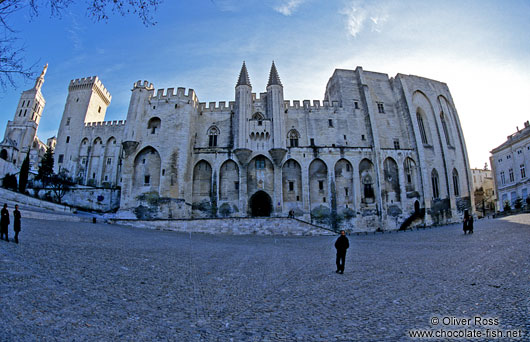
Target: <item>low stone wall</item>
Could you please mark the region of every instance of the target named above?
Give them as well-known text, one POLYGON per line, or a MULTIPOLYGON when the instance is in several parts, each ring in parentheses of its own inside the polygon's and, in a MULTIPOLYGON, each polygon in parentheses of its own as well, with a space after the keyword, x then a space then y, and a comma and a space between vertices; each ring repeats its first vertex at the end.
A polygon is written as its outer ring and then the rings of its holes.
MULTIPOLYGON (((120 190, 115 189, 84 187, 76 187, 68 190, 62 199, 61 202, 70 206, 83 209, 103 212, 107 212, 115 210, 119 208, 120 200, 120 190)), ((50 196, 54 196, 52 189, 41 189, 38 193, 39 197, 43 196, 48 192, 50 192, 50 196)), ((34 188, 29 191, 34 193, 34 188)))
POLYGON ((50 210, 57 212, 61 212, 68 213, 72 212, 71 208, 66 206, 42 200, 29 196, 19 193, 11 191, 6 189, 0 188, 0 199, 10 201, 16 202, 21 204, 25 204, 29 206, 50 210))
POLYGON ((300 236, 323 235, 337 235, 333 231, 310 224, 299 220, 287 218, 226 218, 222 219, 198 219, 148 220, 108 219, 110 223, 125 225, 140 228, 144 228, 182 232, 241 235, 291 235, 300 236))

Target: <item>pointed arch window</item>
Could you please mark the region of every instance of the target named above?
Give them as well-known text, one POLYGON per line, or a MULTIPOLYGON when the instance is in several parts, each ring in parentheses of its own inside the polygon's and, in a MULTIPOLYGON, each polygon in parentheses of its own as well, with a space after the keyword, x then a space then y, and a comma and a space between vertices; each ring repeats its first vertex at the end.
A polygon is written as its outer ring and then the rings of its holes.
POLYGON ((219 130, 217 127, 213 126, 209 128, 208 133, 209 138, 209 142, 208 146, 211 147, 216 147, 217 145, 217 138, 219 134, 219 130))
POLYGON ((258 112, 254 114, 252 118, 253 120, 257 120, 258 122, 258 126, 262 126, 263 125, 263 121, 264 117, 260 112, 258 112))
POLYGON ((432 173, 431 174, 432 189, 433 197, 434 199, 438 199, 440 197, 439 188, 439 178, 436 169, 433 169, 432 173))
POLYGON ((299 141, 300 135, 296 129, 293 129, 288 132, 289 147, 298 147, 299 145, 299 141))
POLYGON ((455 197, 459 197, 460 195, 459 182, 459 178, 458 173, 456 169, 454 169, 452 175, 453 182, 454 192, 455 197))
POLYGON ((417 112, 417 120, 420 132, 421 137, 423 144, 428 144, 427 136, 426 133, 424 125, 423 118, 420 112, 417 112))
POLYGON ((447 124, 443 110, 440 114, 440 118, 442 125, 442 126, 446 140, 447 145, 451 145, 451 143, 448 129, 447 124))
POLYGON ((156 134, 156 132, 161 126, 161 121, 158 117, 154 117, 150 119, 148 123, 148 130, 149 130, 151 134, 156 134))

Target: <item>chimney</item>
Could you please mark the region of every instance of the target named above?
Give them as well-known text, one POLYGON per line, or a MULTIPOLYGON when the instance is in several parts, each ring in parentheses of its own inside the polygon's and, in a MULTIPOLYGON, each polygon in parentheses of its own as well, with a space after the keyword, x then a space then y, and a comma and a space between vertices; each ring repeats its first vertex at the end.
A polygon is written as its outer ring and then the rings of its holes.
POLYGON ((530 122, 527 120, 528 121, 524 122, 524 127, 526 128, 530 126, 530 122))

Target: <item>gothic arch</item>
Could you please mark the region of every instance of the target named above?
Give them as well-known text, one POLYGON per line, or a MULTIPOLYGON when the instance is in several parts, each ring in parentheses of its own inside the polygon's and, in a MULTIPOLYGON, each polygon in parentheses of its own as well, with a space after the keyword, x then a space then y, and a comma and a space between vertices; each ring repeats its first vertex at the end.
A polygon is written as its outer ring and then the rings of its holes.
POLYGON ((102 182, 110 183, 111 184, 116 182, 116 172, 113 172, 116 170, 118 161, 120 147, 116 142, 116 140, 112 135, 107 141, 105 145, 104 157, 102 163, 103 161, 103 170, 101 178, 102 182))
POLYGON ((147 127, 150 135, 151 134, 156 134, 157 132, 161 127, 161 119, 158 117, 152 117, 148 122, 147 127))
POLYGON ((406 192, 411 192, 419 190, 418 172, 415 161, 411 157, 406 157, 403 164, 405 183, 405 188, 406 192))
POLYGON ((335 188, 337 208, 352 208, 354 201, 354 193, 353 177, 354 173, 352 165, 349 161, 343 158, 337 161, 335 165, 335 188))
POLYGON ((441 111, 439 115, 442 126, 446 143, 449 147, 453 145, 452 132, 451 134, 452 131, 449 119, 448 119, 443 111, 441 111))
POLYGON ((263 191, 272 197, 274 193, 274 166, 272 162, 266 156, 259 154, 252 159, 249 163, 247 167, 247 194, 248 198, 258 191, 263 191))
POLYGON ((192 196, 192 203, 199 203, 203 201, 211 201, 212 181, 212 167, 206 160, 201 160, 195 164, 193 173, 192 196))
POLYGON ((100 185, 100 174, 101 166, 103 155, 104 150, 103 149, 102 140, 98 135, 93 141, 90 153, 88 157, 87 164, 87 185, 97 186, 100 185))
POLYGON ((431 173, 431 185, 432 195, 433 199, 439 199, 441 196, 440 189, 441 191, 440 184, 439 175, 436 169, 433 169, 431 173))
POLYGON ((208 139, 209 139, 208 146, 210 147, 214 147, 218 146, 218 137, 220 133, 220 131, 218 127, 214 125, 211 125, 207 131, 208 139))
POLYGON ((361 182, 361 202, 364 204, 371 204, 375 202, 375 184, 376 182, 374 166, 372 162, 366 158, 360 161, 359 168, 359 174, 361 182))
POLYGON ((399 175, 398 166, 395 160, 391 157, 387 157, 383 162, 384 180, 384 187, 383 198, 387 203, 401 202, 400 192, 399 175))
POLYGON ((287 136, 287 140, 288 144, 286 144, 290 147, 298 147, 299 145, 300 134, 299 133, 296 129, 292 129, 288 132, 287 136))
POLYGON ((303 197, 302 196, 302 173, 300 164, 296 160, 292 159, 288 159, 282 166, 282 187, 283 201, 285 208, 290 210, 297 207, 301 207, 303 197))
POLYGON ((140 151, 136 156, 134 160, 133 181, 133 189, 139 193, 154 192, 159 193, 161 162, 160 156, 157 150, 150 146, 147 146, 140 151))
POLYGON ((257 112, 253 114, 252 119, 253 120, 264 120, 264 116, 261 112, 257 112))
POLYGON ((431 102, 427 96, 420 90, 417 90, 413 93, 412 100, 415 109, 417 125, 420 131, 420 137, 424 145, 425 144, 434 144, 431 127, 431 120, 437 120, 434 116, 434 111, 433 106, 431 102), (422 123, 423 125, 423 133, 422 130, 422 123))
POLYGON ((237 202, 239 199, 239 168, 237 164, 232 160, 227 160, 221 165, 219 175, 220 173, 219 190, 219 199, 222 201, 230 201, 237 202))
POLYGON ((456 197, 460 197, 461 196, 461 192, 460 181, 458 172, 455 167, 452 172, 453 191, 454 196, 456 197))
POLYGON ((330 199, 328 197, 329 192, 328 183, 328 169, 326 164, 320 159, 314 159, 311 163, 309 167, 309 184, 311 208, 312 209, 320 205, 329 206, 330 199))

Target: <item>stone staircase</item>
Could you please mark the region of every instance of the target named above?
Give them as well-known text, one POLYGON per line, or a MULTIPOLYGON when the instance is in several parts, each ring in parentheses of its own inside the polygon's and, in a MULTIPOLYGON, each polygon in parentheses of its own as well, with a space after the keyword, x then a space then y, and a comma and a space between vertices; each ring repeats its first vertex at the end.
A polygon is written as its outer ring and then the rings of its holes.
POLYGON ((108 221, 112 223, 140 228, 146 228, 182 232, 219 234, 242 235, 286 235, 301 236, 328 235, 335 235, 337 234, 328 228, 317 226, 299 219, 279 217, 268 217, 264 218, 219 218, 197 219, 146 220, 118 219, 109 219, 108 221))

